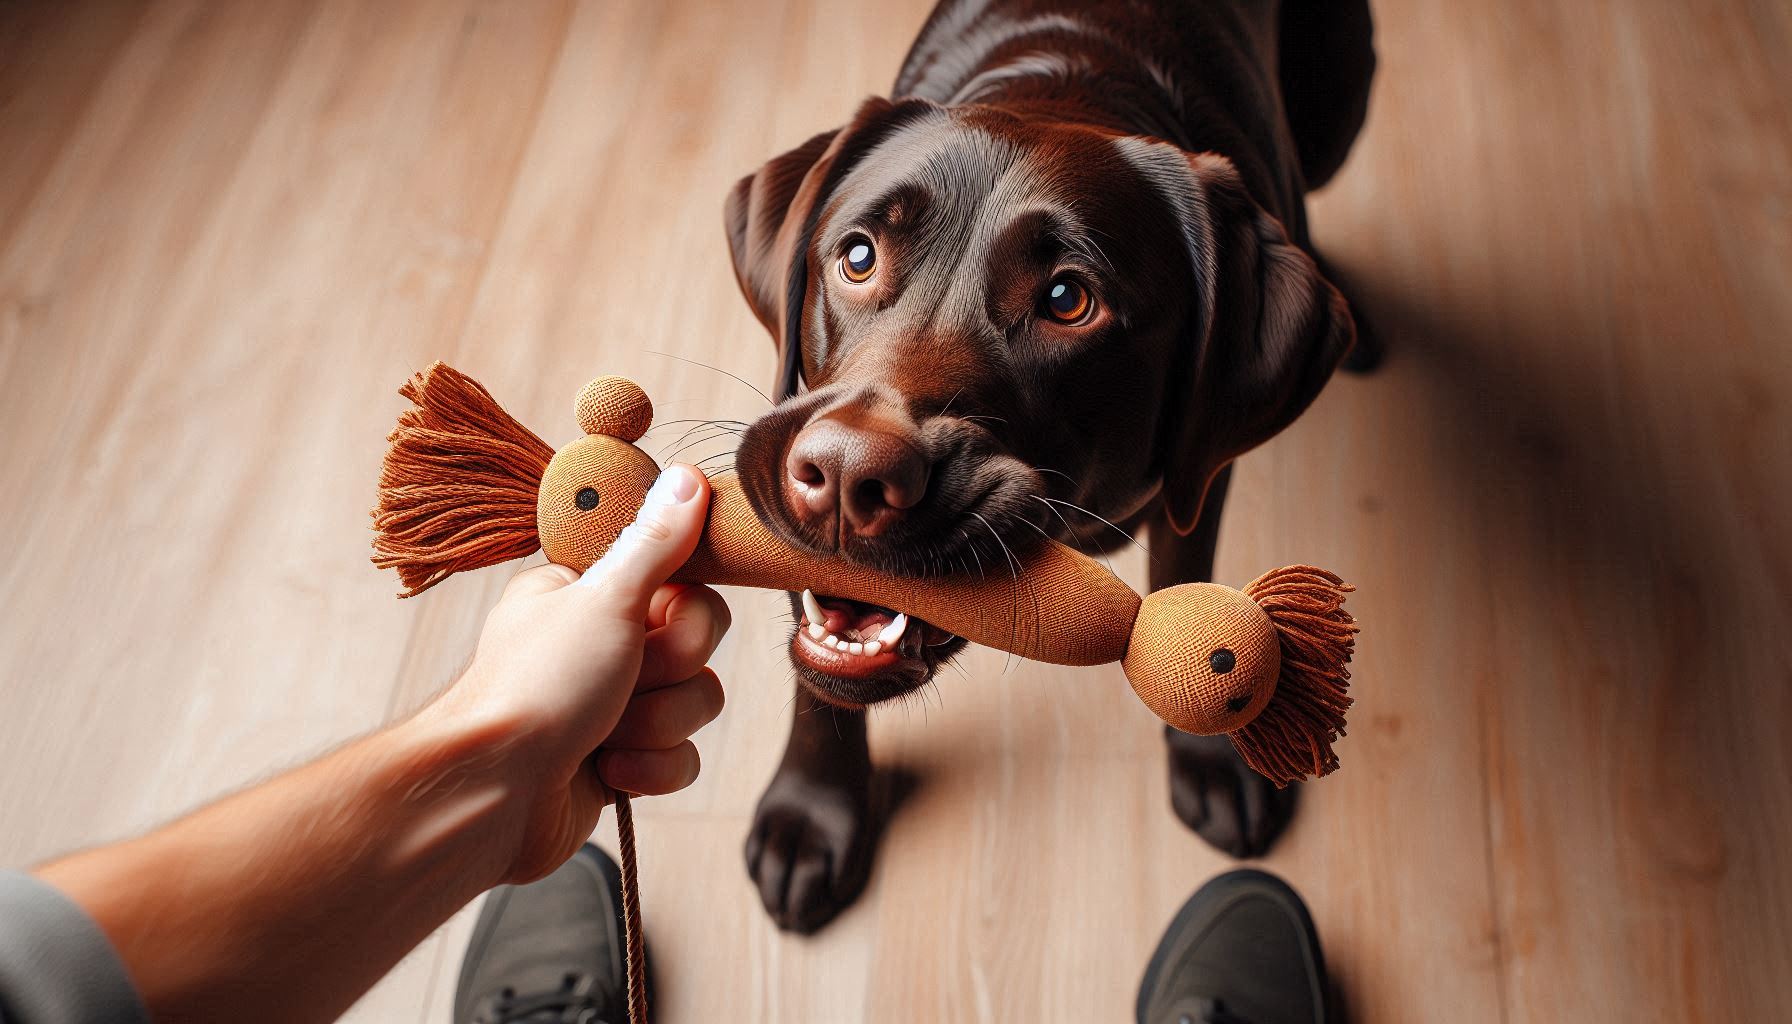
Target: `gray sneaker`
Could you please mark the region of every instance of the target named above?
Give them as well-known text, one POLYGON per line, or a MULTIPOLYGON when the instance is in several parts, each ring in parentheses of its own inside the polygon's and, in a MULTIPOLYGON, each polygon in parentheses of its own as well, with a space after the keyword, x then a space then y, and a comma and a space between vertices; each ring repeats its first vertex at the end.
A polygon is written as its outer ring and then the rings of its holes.
POLYGON ((1209 880, 1185 903, 1165 932, 1144 974, 1136 1004, 1137 1024, 1323 1024, 1327 1019, 1327 981, 1321 948, 1307 908, 1296 893, 1278 878, 1258 870, 1238 869, 1209 880))
POLYGON ((483 907, 461 967, 453 1020, 463 1024, 626 1024, 627 1010, 619 867, 607 854, 588 842, 555 872, 536 882, 520 886, 502 886, 492 891, 483 907))

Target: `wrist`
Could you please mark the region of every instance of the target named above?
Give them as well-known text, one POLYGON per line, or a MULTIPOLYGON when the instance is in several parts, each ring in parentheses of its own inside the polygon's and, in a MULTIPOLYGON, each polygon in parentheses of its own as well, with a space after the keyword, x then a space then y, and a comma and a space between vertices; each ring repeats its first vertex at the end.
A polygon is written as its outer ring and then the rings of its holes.
POLYGON ((539 770, 523 725, 510 716, 444 705, 440 700, 377 736, 396 772, 394 781, 414 813, 405 815, 413 825, 394 847, 394 856, 406 862, 453 864, 455 874, 471 885, 474 895, 503 882, 526 836, 530 803, 539 788, 539 770))

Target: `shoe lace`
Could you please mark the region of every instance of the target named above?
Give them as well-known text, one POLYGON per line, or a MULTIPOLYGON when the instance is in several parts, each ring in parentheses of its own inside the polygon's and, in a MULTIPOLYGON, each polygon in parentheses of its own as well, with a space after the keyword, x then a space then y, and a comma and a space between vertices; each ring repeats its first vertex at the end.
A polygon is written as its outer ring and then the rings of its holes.
POLYGON ((604 1014, 606 1003, 593 978, 585 974, 567 974, 560 987, 550 991, 520 994, 510 987, 497 992, 475 1018, 475 1024, 613 1024, 604 1014))
POLYGON ((1227 1010, 1219 999, 1200 999, 1194 1011, 1199 1016, 1192 1016, 1186 1013, 1179 1016, 1178 1024, 1252 1024, 1249 1020, 1227 1010))

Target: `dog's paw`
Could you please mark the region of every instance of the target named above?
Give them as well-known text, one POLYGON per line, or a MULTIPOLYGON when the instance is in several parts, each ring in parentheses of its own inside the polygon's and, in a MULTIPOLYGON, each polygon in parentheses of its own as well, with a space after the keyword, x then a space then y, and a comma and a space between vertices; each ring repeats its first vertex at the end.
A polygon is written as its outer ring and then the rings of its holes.
POLYGON ((817 931, 858 898, 867 881, 877 829, 869 786, 862 781, 818 782, 787 768, 776 775, 759 802, 745 846, 746 870, 757 886, 765 909, 779 929, 806 934, 817 931))
POLYGON ((1262 857, 1280 836, 1291 819, 1297 801, 1298 785, 1279 789, 1244 763, 1227 737, 1191 735, 1166 727, 1171 804, 1178 817, 1211 845, 1235 858, 1262 857))

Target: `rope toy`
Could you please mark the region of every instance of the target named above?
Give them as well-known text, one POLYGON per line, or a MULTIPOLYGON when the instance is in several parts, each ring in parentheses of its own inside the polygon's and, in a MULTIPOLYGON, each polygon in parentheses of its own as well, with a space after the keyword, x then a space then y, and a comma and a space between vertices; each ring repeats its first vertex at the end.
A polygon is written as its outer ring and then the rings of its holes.
MULTIPOLYGON (((838 596, 901 610, 971 640, 1033 660, 1066 665, 1120 663, 1137 696, 1163 721, 1188 733, 1228 735, 1248 765, 1279 785, 1328 774, 1339 765, 1331 743, 1344 732, 1348 677, 1356 625, 1342 604, 1351 587, 1328 571, 1299 565, 1270 571, 1240 590, 1209 583, 1177 585, 1141 597, 1099 562, 1059 542, 1038 542, 1024 551, 1013 576, 905 578, 792 547, 758 520, 736 479, 714 480, 711 509, 700 544, 672 581, 800 591, 812 585, 838 596)), ((452 574, 544 551, 550 560, 582 572, 600 557, 638 511, 660 467, 634 444, 650 427, 653 405, 640 387, 620 377, 599 377, 580 391, 574 413, 585 435, 557 451, 505 412, 482 385, 439 361, 407 382, 399 392, 413 403, 390 435, 374 517, 374 564, 396 570, 409 598, 452 574)))
MULTIPOLYGON (((1279 787, 1338 768, 1331 743, 1344 732, 1348 667, 1357 628, 1342 602, 1352 588, 1330 572, 1304 565, 1272 570, 1240 590, 1209 583, 1178 585, 1141 597, 1100 563, 1062 544, 1046 540, 1027 549, 1011 577, 903 578, 794 548, 772 533, 755 515, 736 479, 713 480, 711 507, 699 545, 672 581, 800 591, 819 583, 831 594, 905 611, 975 642, 1040 661, 1073 666, 1120 662, 1136 694, 1161 720, 1185 732, 1228 735, 1245 761, 1279 787)), ((504 411, 481 384, 439 361, 409 380, 398 392, 413 403, 389 436, 374 515, 374 564, 397 571, 405 597, 416 596, 454 573, 527 556, 539 548, 554 562, 583 572, 596 562, 634 518, 660 469, 635 445, 652 423, 652 403, 638 385, 617 376, 598 377, 580 391, 574 414, 585 435, 557 451, 504 411)), ((630 1021, 646 1024, 645 969, 632 815, 627 794, 617 792, 615 806, 622 866, 630 1021)))

